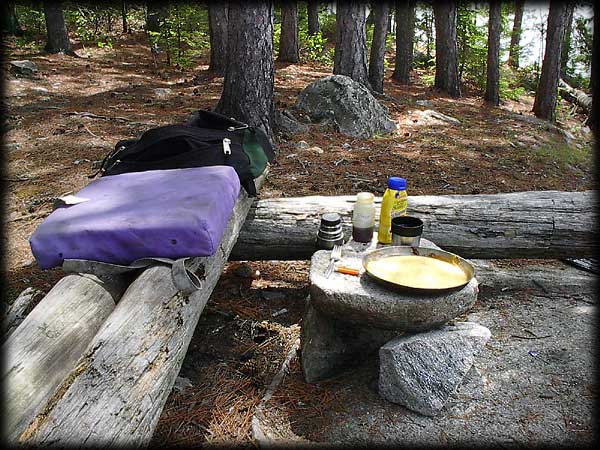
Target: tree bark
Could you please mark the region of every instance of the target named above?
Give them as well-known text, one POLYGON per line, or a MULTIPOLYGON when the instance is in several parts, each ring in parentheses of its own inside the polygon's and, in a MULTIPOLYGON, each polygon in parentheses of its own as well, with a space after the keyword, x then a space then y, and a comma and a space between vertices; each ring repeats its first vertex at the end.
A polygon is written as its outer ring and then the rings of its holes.
POLYGON ((319 11, 319 0, 308 0, 307 3, 308 27, 308 32, 310 35, 314 35, 320 32, 319 11))
POLYGON ((407 85, 410 81, 410 72, 412 68, 415 30, 415 8, 416 4, 415 0, 396 0, 396 46, 395 69, 393 73, 392 78, 398 82, 407 85))
POLYGON ((127 8, 126 1, 122 0, 121 3, 122 29, 124 34, 125 34, 129 33, 129 30, 127 20, 127 8))
MULTIPOLYGON (((600 60, 600 32, 595 32, 593 36, 592 49, 592 54, 591 75, 590 84, 592 95, 592 99, 591 112, 588 121, 594 134, 595 140, 595 159, 596 167, 598 167, 600 151, 600 106, 599 102, 600 90, 600 74, 598 71, 598 63, 600 60)), ((600 10, 595 4, 593 8, 594 13, 593 22, 594 30, 600 30, 600 10)))
MULTIPOLYGON (((542 191, 502 194, 425 196, 409 196, 409 214, 420 217, 425 223, 423 235, 444 249, 468 258, 560 258, 593 256, 599 248, 598 235, 596 230, 597 204, 596 191, 578 192, 542 191)), ((315 242, 321 214, 327 211, 336 211, 342 216, 346 237, 351 235, 351 218, 355 196, 330 197, 315 196, 295 198, 267 199, 258 201, 249 215, 232 254, 232 259, 242 260, 299 259, 309 259, 316 249, 315 242)), ((377 197, 375 207, 379 210, 381 198, 377 197)))
POLYGON ((371 89, 368 78, 366 48, 366 4, 361 1, 353 0, 351 1, 338 2, 336 8, 336 33, 334 63, 333 73, 347 76, 371 89))
POLYGON ((1 12, 2 16, 0 19, 2 23, 1 27, 1 31, 10 35, 17 36, 23 36, 23 31, 20 26, 16 14, 16 6, 14 2, 3 2, 1 12))
POLYGON ((22 291, 19 295, 7 309, 2 322, 2 336, 0 339, 1 342, 5 342, 12 333, 23 321, 36 304, 37 300, 42 293, 41 291, 29 287, 22 291))
POLYGON ((461 93, 460 90, 458 64, 457 33, 457 5, 455 0, 444 1, 442 0, 434 0, 433 4, 435 20, 436 38, 435 44, 436 54, 435 87, 455 98, 460 97, 461 93))
POLYGON ((299 61, 298 24, 298 6, 297 1, 286 1, 281 3, 281 31, 278 61, 296 63, 299 61))
POLYGON ((71 56, 75 56, 70 43, 66 26, 61 2, 58 0, 48 0, 44 2, 44 12, 47 31, 47 43, 45 47, 45 50, 51 53, 63 53, 71 56))
MULTIPOLYGON (((242 189, 216 253, 212 256, 197 259, 201 266, 203 288, 188 296, 182 295, 173 285, 170 266, 155 266, 146 270, 131 284, 110 316, 103 324, 74 369, 69 373, 44 410, 39 414, 18 440, 23 444, 37 446, 51 445, 59 447, 80 446, 130 448, 148 446, 182 363, 199 318, 219 278, 253 200, 242 189)), ((255 180, 258 187, 262 186, 264 175, 255 180)))
POLYGON ((226 69, 227 61, 228 33, 228 4, 226 0, 221 2, 209 2, 208 7, 210 50, 210 56, 209 71, 212 71, 219 75, 224 75, 226 69))
POLYGON ((147 0, 146 5, 147 5, 146 20, 146 31, 155 32, 160 32, 160 24, 163 19, 167 16, 168 6, 158 0, 147 0))
POLYGON ((571 38, 573 22, 574 11, 575 5, 573 1, 566 0, 565 2, 567 7, 565 23, 565 27, 564 36, 561 54, 560 77, 568 82, 570 80, 570 76, 567 72, 568 67, 569 55, 571 48, 571 38))
POLYGON ((7 394, 5 398, 6 438, 14 443, 36 415, 40 413, 58 386, 73 368, 104 321, 111 313, 130 280, 125 277, 114 277, 102 279, 89 275, 70 274, 61 279, 28 315, 3 345, 3 353, 6 357, 2 372, 2 378, 7 394))
POLYGON ((379 93, 383 93, 383 84, 385 68, 385 63, 386 39, 388 27, 389 9, 389 1, 374 2, 373 8, 374 24, 374 29, 369 62, 369 81, 373 90, 379 93))
POLYGON ((564 38, 565 23, 567 3, 557 0, 551 0, 549 10, 545 52, 539 81, 534 102, 533 111, 536 117, 544 119, 553 122, 555 119, 555 110, 557 98, 557 91, 560 73, 560 66, 562 46, 564 38))
POLYGON ((501 0, 490 0, 488 29, 487 73, 486 90, 483 98, 489 103, 495 106, 499 106, 500 100, 499 86, 500 72, 499 70, 501 22, 501 0))
POLYGON ((509 51, 508 65, 516 69, 519 69, 520 59, 520 41, 522 29, 522 22, 525 0, 515 0, 515 11, 509 51))
POLYGON ((269 137, 273 136, 271 124, 274 112, 273 96, 274 82, 273 27, 273 6, 272 1, 246 3, 238 0, 229 2, 228 54, 226 70, 222 94, 215 111, 260 128, 261 127, 269 137))

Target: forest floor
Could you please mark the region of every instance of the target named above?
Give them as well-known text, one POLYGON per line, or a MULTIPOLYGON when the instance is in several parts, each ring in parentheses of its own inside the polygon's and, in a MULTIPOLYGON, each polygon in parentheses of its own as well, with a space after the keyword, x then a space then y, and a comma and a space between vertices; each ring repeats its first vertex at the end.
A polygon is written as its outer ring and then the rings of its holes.
MULTIPOLYGON (((382 195, 389 175, 407 177, 409 195, 473 194, 542 190, 582 191, 594 188, 592 134, 583 123, 585 118, 562 100, 559 106, 557 128, 535 119, 531 112, 533 97, 525 96, 518 101, 506 101, 498 108, 489 107, 475 91, 457 99, 447 98, 426 85, 418 72, 410 86, 394 85, 387 70, 384 91, 396 100, 382 100, 399 126, 395 134, 369 139, 354 139, 313 125, 308 132, 278 139, 279 154, 260 197, 319 195, 348 195, 367 190, 382 195), (422 112, 428 108, 458 119, 460 126, 426 117, 422 112)), ((4 71, 7 132, 4 137, 5 159, 5 270, 8 286, 4 293, 10 303, 29 285, 46 293, 62 276, 60 269, 39 270, 29 248, 28 237, 52 210, 53 198, 80 190, 88 184, 97 164, 120 139, 135 137, 148 128, 185 120, 194 110, 214 108, 220 96, 223 79, 207 73, 207 63, 185 71, 168 66, 162 61, 155 67, 146 41, 138 35, 125 36, 111 48, 75 48, 81 58, 46 54, 8 44, 7 60, 30 60, 40 67, 36 77, 17 77, 4 71)), ((247 263, 229 262, 201 318, 180 374, 191 386, 172 392, 157 428, 154 443, 195 445, 223 442, 251 445, 250 416, 299 333, 308 283, 308 261, 267 261, 247 263), (260 274, 248 278, 245 268, 260 274)), ((275 393, 272 410, 288 418, 289 437, 319 442, 343 442, 340 425, 349 404, 362 399, 385 418, 389 412, 368 385, 357 398, 347 392, 363 372, 355 372, 353 382, 343 378, 311 386, 303 382, 300 365, 295 357, 283 387, 275 393)), ((291 65, 276 64, 275 100, 277 109, 292 107, 299 92, 311 82, 332 73, 329 66, 315 62, 291 65)), ((572 414, 571 426, 566 418, 548 438, 552 443, 555 436, 569 435, 565 442, 587 442, 592 432, 587 409, 572 414)), ((525 308, 530 300, 506 299, 506 316, 513 301, 525 308)), ((368 429, 374 428, 368 410, 359 416, 368 429)), ((479 299, 474 315, 489 307, 485 296, 479 299)), ((521 439, 521 444, 535 440, 533 428, 521 439)), ((404 409, 392 404, 394 414, 407 415, 404 409)), ((591 395, 587 383, 583 395, 591 395)), ((452 442, 462 442, 458 433, 452 442)), ((348 432, 346 439, 359 436, 348 432)), ((389 435, 390 429, 376 432, 389 435)))

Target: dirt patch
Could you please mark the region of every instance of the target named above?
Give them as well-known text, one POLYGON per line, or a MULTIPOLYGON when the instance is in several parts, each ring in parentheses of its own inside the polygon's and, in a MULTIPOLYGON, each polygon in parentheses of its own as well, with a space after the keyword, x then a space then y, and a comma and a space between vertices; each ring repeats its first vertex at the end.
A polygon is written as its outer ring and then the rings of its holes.
MULTIPOLYGON (((366 140, 350 138, 312 123, 309 132, 278 140, 279 154, 260 197, 353 194, 364 190, 383 194, 388 175, 406 176, 410 195, 498 193, 533 190, 586 191, 594 186, 591 146, 592 138, 580 115, 563 102, 559 109, 559 123, 574 139, 532 118, 532 98, 506 102, 499 108, 490 108, 476 95, 454 100, 440 95, 424 84, 419 72, 409 87, 393 84, 389 68, 385 79, 386 105, 400 128, 393 134, 366 140), (423 112, 431 109, 460 120, 460 125, 429 119, 423 112), (297 146, 302 139, 309 144, 306 149, 297 146)), ((148 128, 184 120, 193 110, 214 108, 220 96, 223 79, 207 73, 208 61, 200 61, 196 68, 184 71, 160 64, 155 69, 145 35, 134 33, 114 42, 114 47, 77 49, 82 58, 25 52, 7 42, 7 59, 30 59, 41 69, 38 78, 18 78, 5 72, 7 112, 6 157, 6 270, 9 302, 29 285, 47 293, 63 274, 59 269, 40 271, 31 254, 27 239, 50 212, 55 197, 80 190, 88 183, 97 166, 118 140, 137 136, 148 128)), ((251 279, 234 274, 240 263, 229 263, 199 322, 180 374, 191 381, 189 389, 171 394, 156 431, 154 443, 192 445, 225 442, 251 446, 250 416, 298 333, 308 289, 308 261, 268 262, 247 263, 261 275, 251 279)), ((578 395, 587 400, 593 389, 589 385, 590 359, 567 359, 569 369, 542 379, 529 377, 541 360, 523 354, 521 360, 502 346, 479 359, 476 369, 494 370, 518 381, 513 388, 506 387, 469 410, 471 403, 459 403, 461 391, 451 409, 456 417, 424 421, 401 408, 382 403, 374 389, 372 367, 312 386, 302 381, 298 358, 292 361, 290 372, 270 403, 270 419, 279 424, 284 435, 322 442, 362 440, 369 429, 375 440, 388 435, 395 439, 407 434, 420 443, 465 441, 460 430, 493 432, 483 417, 510 422, 503 435, 525 444, 518 431, 533 441, 543 424, 553 424, 541 437, 553 441, 566 433, 566 442, 587 442, 591 432, 589 402, 574 403, 578 395), (538 384, 551 386, 557 376, 557 396, 515 408, 509 394, 535 398, 538 384), (570 369, 582 372, 570 377, 570 369), (551 403, 553 417, 545 407, 551 403), (507 365, 493 369, 493 364, 507 365)), ((473 312, 508 349, 525 343, 503 337, 515 311, 525 317, 532 306, 542 321, 553 321, 568 300, 546 303, 537 310, 538 300, 494 300, 495 310, 483 300, 473 312)), ((312 81, 331 74, 331 67, 321 64, 276 65, 275 97, 277 108, 292 107, 299 92, 312 81)), ((555 335, 566 339, 575 321, 555 335)), ((542 356, 547 342, 558 347, 558 341, 545 340, 537 351, 542 356)), ((467 387, 467 395, 485 395, 485 389, 476 392, 467 387)), ((587 336, 578 332, 574 335, 584 343, 587 336)), ((482 377, 474 374, 473 384, 482 377)))

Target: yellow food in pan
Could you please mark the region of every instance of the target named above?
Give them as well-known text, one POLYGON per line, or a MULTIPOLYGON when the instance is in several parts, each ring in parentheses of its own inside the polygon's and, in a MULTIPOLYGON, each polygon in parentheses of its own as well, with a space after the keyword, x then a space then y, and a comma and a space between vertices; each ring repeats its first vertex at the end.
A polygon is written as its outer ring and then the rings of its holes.
POLYGON ((392 256, 372 261, 367 264, 366 269, 373 275, 380 279, 396 284, 413 288, 430 289, 443 289, 450 288, 462 285, 468 283, 468 275, 458 266, 445 261, 429 257, 408 255, 406 256, 392 256))

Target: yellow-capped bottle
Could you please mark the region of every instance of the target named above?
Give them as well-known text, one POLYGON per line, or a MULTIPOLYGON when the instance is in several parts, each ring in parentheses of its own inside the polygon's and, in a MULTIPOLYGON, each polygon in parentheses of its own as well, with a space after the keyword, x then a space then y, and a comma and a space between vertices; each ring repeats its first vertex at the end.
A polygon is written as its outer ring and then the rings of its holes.
POLYGON ((389 177, 388 182, 388 186, 383 196, 381 207, 378 234, 378 242, 384 244, 389 244, 392 242, 391 227, 391 221, 393 217, 407 215, 407 202, 406 179, 399 177, 389 177))

